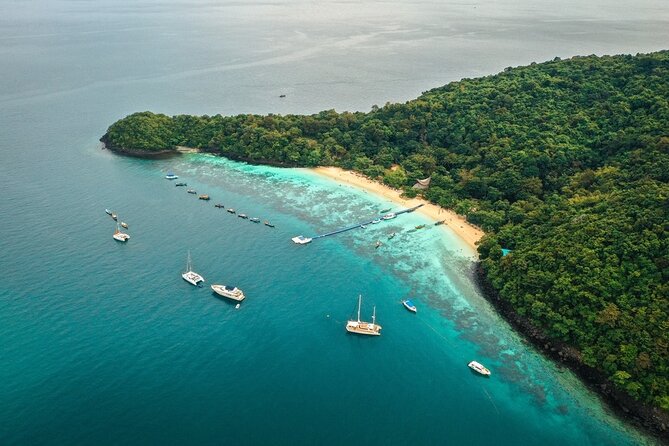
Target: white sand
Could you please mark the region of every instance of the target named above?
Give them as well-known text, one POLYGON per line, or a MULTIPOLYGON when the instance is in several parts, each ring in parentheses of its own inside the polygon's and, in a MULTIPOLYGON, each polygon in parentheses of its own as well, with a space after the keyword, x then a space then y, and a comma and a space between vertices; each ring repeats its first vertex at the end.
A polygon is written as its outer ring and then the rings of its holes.
POLYGON ((316 173, 327 177, 336 181, 354 186, 383 197, 393 202, 406 208, 412 207, 422 203, 424 205, 416 211, 421 213, 437 221, 445 220, 443 227, 444 229, 449 228, 475 251, 477 242, 481 239, 484 234, 480 229, 468 223, 465 218, 448 209, 446 209, 418 198, 408 199, 401 197, 401 192, 383 184, 372 180, 360 174, 351 171, 347 171, 337 167, 318 167, 311 170, 316 173))

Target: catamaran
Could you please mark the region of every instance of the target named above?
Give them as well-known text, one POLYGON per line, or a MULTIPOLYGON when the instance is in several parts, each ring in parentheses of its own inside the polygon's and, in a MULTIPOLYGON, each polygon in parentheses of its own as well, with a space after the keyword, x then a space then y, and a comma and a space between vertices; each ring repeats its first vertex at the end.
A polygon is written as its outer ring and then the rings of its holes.
POLYGON ((232 299, 236 301, 241 301, 245 299, 245 296, 241 289, 234 286, 230 286, 214 284, 215 285, 211 285, 211 289, 217 294, 224 297, 232 299))
POLYGON ((192 266, 191 261, 190 252, 188 252, 187 263, 186 271, 182 274, 182 278, 189 283, 195 286, 201 286, 199 282, 204 282, 204 278, 200 275, 192 270, 192 266))
POLYGON ((359 295, 359 299, 357 315, 357 320, 349 320, 346 325, 346 330, 352 333, 368 335, 380 335, 381 326, 375 323, 375 306, 373 311, 372 322, 367 322, 361 321, 360 317, 361 305, 361 295, 359 295))
POLYGON ((118 241, 123 242, 127 242, 127 241, 130 237, 128 234, 121 232, 119 226, 119 225, 117 221, 116 229, 114 233, 113 234, 113 238, 118 241))

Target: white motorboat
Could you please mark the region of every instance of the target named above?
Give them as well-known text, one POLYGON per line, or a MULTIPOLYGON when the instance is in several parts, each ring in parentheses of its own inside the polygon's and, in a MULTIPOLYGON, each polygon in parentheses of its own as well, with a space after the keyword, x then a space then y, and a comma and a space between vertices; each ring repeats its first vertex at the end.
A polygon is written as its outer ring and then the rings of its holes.
POLYGON ((214 284, 215 285, 211 285, 211 289, 217 294, 224 297, 229 298, 236 301, 241 301, 245 299, 245 296, 242 290, 234 286, 230 286, 214 284))
POLYGON ((188 254, 186 271, 182 274, 182 278, 189 283, 195 286, 201 286, 199 283, 204 282, 204 278, 200 275, 192 270, 192 265, 191 261, 190 252, 188 254))
POLYGON ((491 374, 490 370, 488 369, 484 366, 476 361, 471 361, 468 365, 469 368, 480 374, 484 376, 490 376, 491 374))
POLYGON ((165 178, 169 180, 173 180, 178 179, 178 176, 176 175, 172 172, 168 172, 165 178))
POLYGON ((397 216, 396 215, 395 213, 388 213, 381 218, 384 220, 388 220, 393 219, 397 216))
POLYGON ((361 303, 361 296, 360 294, 357 315, 357 320, 348 320, 346 326, 346 331, 353 333, 367 335, 373 335, 377 336, 381 334, 380 331, 382 328, 381 326, 375 323, 375 306, 374 308, 372 318, 372 322, 367 322, 361 321, 360 317, 361 303))
POLYGON ((294 237, 291 239, 294 243, 299 244, 307 244, 311 242, 312 240, 312 238, 305 237, 301 235, 294 237))

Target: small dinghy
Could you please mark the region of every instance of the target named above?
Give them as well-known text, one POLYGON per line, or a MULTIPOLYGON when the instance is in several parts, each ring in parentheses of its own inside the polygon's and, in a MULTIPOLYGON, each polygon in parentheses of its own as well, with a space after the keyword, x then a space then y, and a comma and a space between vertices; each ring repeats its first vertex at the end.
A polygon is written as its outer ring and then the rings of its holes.
POLYGON ((121 226, 126 229, 128 229, 128 224, 124 222, 121 222, 120 225, 121 226))
POLYGON ((272 225, 269 221, 265 221, 264 224, 266 226, 271 227, 269 228, 273 228, 275 227, 273 223, 272 225))

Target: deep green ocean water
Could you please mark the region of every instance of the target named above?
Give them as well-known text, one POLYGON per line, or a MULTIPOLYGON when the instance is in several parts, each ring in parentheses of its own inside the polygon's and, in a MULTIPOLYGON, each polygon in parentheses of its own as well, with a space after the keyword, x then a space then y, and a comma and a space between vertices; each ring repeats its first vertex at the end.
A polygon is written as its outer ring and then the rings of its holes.
POLYGON ((509 66, 578 54, 652 51, 669 41, 668 12, 661 2, 643 1, 630 8, 624 2, 558 5, 547 2, 289 2, 141 2, 0 1, 0 238, 2 242, 0 300, 0 444, 159 444, 302 445, 378 444, 619 445, 653 442, 613 417, 570 373, 559 370, 529 347, 493 312, 471 281, 474 254, 452 234, 435 227, 413 232, 415 225, 431 223, 416 213, 298 247, 289 241, 296 234, 313 235, 371 217, 390 205, 382 199, 314 175, 309 171, 250 166, 199 153, 161 161, 121 158, 101 149, 97 140, 111 122, 131 112, 146 109, 170 114, 310 113, 325 109, 367 110, 374 104, 407 100, 424 90, 461 78, 493 73, 509 66), (210 283, 237 284, 248 296, 239 309, 180 279, 189 249, 196 269, 210 283), (362 294, 364 316, 375 306, 383 336, 369 339, 346 334, 344 324, 354 311, 358 294, 362 294), (111 240, 114 225, 103 209, 112 208, 130 227, 131 240, 123 245, 111 240), (212 206, 217 202, 276 224, 274 229, 244 221, 212 206), (163 178, 168 169, 213 201, 203 203, 163 178), (473 375, 465 364, 476 358, 494 371, 490 380, 473 375), (399 301, 412 296, 420 310, 410 315, 399 301))

